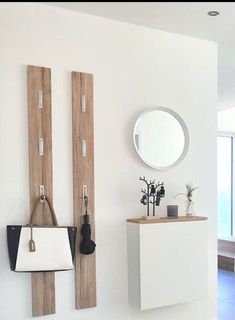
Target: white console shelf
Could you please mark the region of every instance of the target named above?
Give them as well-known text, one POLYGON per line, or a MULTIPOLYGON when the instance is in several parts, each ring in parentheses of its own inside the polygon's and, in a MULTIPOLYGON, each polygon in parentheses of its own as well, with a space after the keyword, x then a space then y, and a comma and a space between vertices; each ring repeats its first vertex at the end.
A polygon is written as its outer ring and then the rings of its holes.
POLYGON ((136 219, 127 219, 127 226, 128 256, 128 274, 129 296, 129 304, 141 310, 143 310, 204 299, 208 296, 208 281, 207 266, 208 254, 207 225, 207 217, 179 217, 175 219, 163 218, 154 220, 136 219))

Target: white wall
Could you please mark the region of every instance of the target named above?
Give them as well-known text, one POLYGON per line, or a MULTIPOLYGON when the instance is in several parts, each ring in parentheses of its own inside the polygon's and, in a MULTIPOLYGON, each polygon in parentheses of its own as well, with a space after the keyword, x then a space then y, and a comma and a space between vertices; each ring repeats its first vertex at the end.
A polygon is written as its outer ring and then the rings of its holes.
POLYGON ((225 110, 218 112, 218 130, 221 132, 230 132, 235 133, 235 108, 230 108, 232 109, 225 110))
POLYGON ((220 44, 218 46, 218 109, 223 110, 227 109, 234 108, 235 100, 235 92, 234 88, 235 84, 235 49, 230 46, 227 46, 220 44))
POLYGON ((217 55, 216 44, 183 36, 150 29, 37 4, 19 4, 1 3, 0 8, 0 62, 1 66, 0 123, 1 163, 0 168, 1 190, 0 213, 0 320, 24 320, 31 319, 30 275, 13 273, 9 271, 6 243, 6 224, 26 223, 29 215, 27 121, 26 64, 52 67, 53 126, 54 202, 60 224, 72 224, 72 157, 71 134, 71 99, 70 70, 94 73, 95 79, 95 165, 97 256, 97 308, 78 311, 74 309, 73 272, 56 274, 57 314, 46 318, 52 320, 77 319, 90 320, 95 319, 110 320, 140 319, 151 320, 200 320, 216 318, 216 129, 217 55), (140 203, 140 188, 144 185, 137 179, 143 175, 165 181, 167 195, 158 210, 158 214, 165 214, 166 204, 180 203, 183 215, 184 200, 172 198, 177 193, 183 191, 186 182, 191 181, 200 188, 195 193, 195 207, 197 214, 209 216, 209 296, 208 300, 153 310, 141 313, 128 306, 126 239, 126 218, 141 216, 146 212, 140 203), (136 155, 132 142, 132 131, 136 117, 148 106, 167 106, 178 112, 188 126, 190 137, 189 151, 183 162, 175 168, 164 172, 158 172, 144 165, 136 155))

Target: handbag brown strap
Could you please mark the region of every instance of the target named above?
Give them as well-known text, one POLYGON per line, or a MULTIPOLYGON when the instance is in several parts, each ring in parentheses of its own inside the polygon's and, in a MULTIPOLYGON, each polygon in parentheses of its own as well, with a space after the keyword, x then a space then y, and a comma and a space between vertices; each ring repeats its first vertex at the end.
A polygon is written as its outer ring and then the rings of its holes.
POLYGON ((36 213, 37 210, 36 210, 39 204, 43 205, 45 201, 47 204, 51 215, 52 221, 54 226, 58 226, 58 223, 55 212, 52 205, 51 204, 49 200, 46 196, 44 196, 42 197, 44 198, 40 197, 37 199, 36 199, 30 218, 29 225, 32 226, 34 225, 33 221, 35 217, 36 213))

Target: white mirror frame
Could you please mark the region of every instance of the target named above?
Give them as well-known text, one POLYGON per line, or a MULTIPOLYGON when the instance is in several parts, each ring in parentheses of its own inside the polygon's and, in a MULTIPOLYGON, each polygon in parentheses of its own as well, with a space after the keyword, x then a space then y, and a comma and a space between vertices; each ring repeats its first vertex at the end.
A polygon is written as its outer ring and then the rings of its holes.
POLYGON ((143 162, 154 169, 161 170, 161 171, 166 170, 170 168, 172 168, 176 166, 183 160, 187 153, 189 146, 189 133, 186 125, 183 119, 175 112, 171 109, 166 107, 151 107, 141 113, 136 122, 134 127, 133 134, 133 141, 135 149, 138 155, 143 162), (175 162, 168 166, 164 167, 159 167, 152 165, 154 164, 149 163, 142 158, 139 154, 135 141, 135 132, 138 125, 141 120, 144 116, 146 114, 155 110, 162 111, 166 112, 170 114, 175 118, 177 119, 183 130, 184 136, 185 141, 184 148, 180 156, 175 162))

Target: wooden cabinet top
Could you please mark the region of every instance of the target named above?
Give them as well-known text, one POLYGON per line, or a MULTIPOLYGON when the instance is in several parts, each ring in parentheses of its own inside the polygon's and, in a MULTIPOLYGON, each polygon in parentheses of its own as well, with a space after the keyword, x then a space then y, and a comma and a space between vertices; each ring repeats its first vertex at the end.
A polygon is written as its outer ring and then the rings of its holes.
POLYGON ((161 217, 159 218, 139 218, 127 219, 127 222, 141 224, 145 224, 162 223, 178 222, 182 222, 201 221, 209 219, 207 217, 197 216, 188 217, 186 216, 180 216, 176 218, 161 217))

